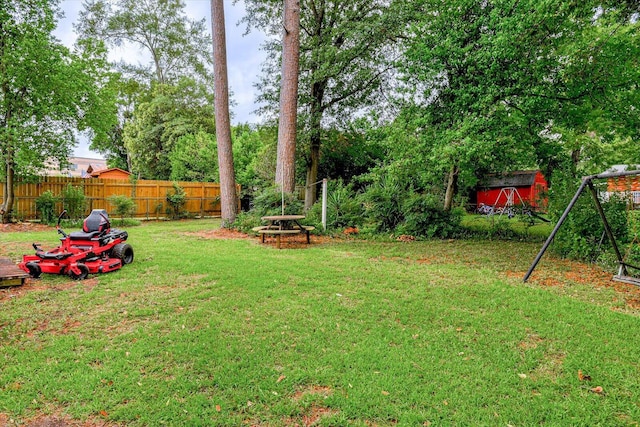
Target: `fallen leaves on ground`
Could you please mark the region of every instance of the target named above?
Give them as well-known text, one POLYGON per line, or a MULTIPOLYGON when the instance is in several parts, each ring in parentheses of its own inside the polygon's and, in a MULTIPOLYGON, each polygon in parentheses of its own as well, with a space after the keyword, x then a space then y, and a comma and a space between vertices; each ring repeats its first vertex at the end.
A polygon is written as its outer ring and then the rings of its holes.
POLYGON ((578 370, 578 377, 580 381, 590 381, 591 379, 592 378, 588 375, 583 373, 582 370, 578 370))
POLYGON ((596 386, 598 387, 591 388, 590 391, 597 394, 603 394, 604 392, 603 388, 600 386, 596 386))

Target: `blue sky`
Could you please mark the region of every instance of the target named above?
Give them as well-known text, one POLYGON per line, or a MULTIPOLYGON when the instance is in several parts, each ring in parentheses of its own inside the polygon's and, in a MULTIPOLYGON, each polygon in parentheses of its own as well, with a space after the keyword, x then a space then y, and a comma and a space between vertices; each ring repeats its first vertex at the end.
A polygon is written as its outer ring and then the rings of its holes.
MULTIPOLYGON (((264 34, 255 31, 243 37, 244 29, 244 25, 238 26, 239 20, 245 15, 244 4, 241 0, 234 5, 231 0, 224 0, 225 12, 228 72, 230 90, 236 106, 232 107, 232 120, 233 124, 242 123, 256 123, 261 120, 252 112, 256 109, 255 101, 256 97, 256 91, 253 85, 257 80, 266 53, 259 49, 264 39, 264 34)), ((59 22, 55 35, 65 45, 72 47, 76 37, 73 26, 82 7, 82 0, 62 0, 60 5, 65 15, 59 22)), ((186 5, 186 13, 191 19, 198 20, 206 17, 207 23, 206 27, 210 32, 210 0, 184 0, 186 5)), ((135 58, 139 57, 127 47, 113 50, 111 54, 111 59, 116 60, 123 58, 135 58)), ((86 142, 82 141, 75 150, 75 156, 98 158, 99 154, 90 151, 86 142)))

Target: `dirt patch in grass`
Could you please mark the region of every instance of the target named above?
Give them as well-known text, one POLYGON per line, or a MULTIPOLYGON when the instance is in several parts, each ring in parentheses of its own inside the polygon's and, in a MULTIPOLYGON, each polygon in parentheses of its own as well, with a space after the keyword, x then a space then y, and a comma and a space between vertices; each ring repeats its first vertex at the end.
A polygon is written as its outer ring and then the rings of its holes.
POLYGON ((19 222, 17 223, 0 224, 0 232, 34 232, 50 230, 53 228, 43 224, 27 222, 19 222))
MULTIPOLYGON (((284 420, 284 426, 290 426, 311 427, 319 424, 323 418, 337 415, 339 411, 327 407, 314 401, 309 407, 304 408, 299 416, 295 417, 291 417, 284 420)), ((333 389, 327 386, 310 385, 298 391, 292 396, 292 400, 299 404, 304 398, 309 397, 314 398, 318 397, 323 399, 328 397, 333 394, 333 389)))
MULTIPOLYGON (((574 284, 593 287, 613 289, 624 301, 626 307, 633 310, 640 310, 640 287, 625 283, 614 281, 612 279, 613 274, 604 270, 596 265, 587 264, 576 261, 554 259, 547 265, 539 265, 529 279, 528 283, 537 285, 543 287, 555 287, 560 288, 569 287, 574 284)), ((508 277, 521 280, 525 276, 525 271, 506 271, 505 273, 508 277)))
POLYGON ((218 229, 206 230, 198 232, 191 232, 186 234, 208 239, 236 240, 241 239, 247 239, 252 238, 244 233, 235 230, 223 228, 216 228, 218 229))
POLYGON ((320 396, 325 398, 331 395, 333 391, 330 387, 326 386, 321 386, 313 385, 298 391, 294 394, 292 399, 297 402, 301 400, 306 396, 320 396))

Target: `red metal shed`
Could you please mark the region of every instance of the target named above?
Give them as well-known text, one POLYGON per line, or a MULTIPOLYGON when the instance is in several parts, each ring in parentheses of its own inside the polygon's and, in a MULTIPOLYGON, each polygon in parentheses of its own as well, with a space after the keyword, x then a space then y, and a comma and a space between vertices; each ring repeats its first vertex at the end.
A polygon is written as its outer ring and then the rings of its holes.
POLYGON ((547 200, 546 195, 548 187, 547 182, 540 170, 530 170, 526 171, 518 171, 501 174, 490 175, 483 181, 479 184, 477 192, 477 202, 478 206, 485 205, 501 207, 513 205, 527 204, 533 207, 541 210, 545 210, 547 206, 547 200))

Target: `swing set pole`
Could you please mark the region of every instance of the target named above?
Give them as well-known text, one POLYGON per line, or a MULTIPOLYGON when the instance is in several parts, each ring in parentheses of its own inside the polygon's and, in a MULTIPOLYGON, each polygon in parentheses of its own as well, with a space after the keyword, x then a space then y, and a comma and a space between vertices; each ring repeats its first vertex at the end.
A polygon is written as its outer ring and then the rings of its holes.
POLYGON ((605 215, 604 210, 600 202, 596 191, 591 181, 589 181, 588 186, 593 198, 598 213, 602 221, 604 226, 605 232, 613 248, 619 263, 619 275, 628 275, 628 273, 622 256, 612 231, 609 223, 605 215))
POLYGON ((566 219, 569 213, 577 201, 584 189, 591 180, 591 177, 585 177, 580 186, 567 207, 560 218, 538 254, 527 272, 523 278, 523 282, 527 282, 530 276, 533 272, 537 265, 549 246, 552 242, 557 232, 563 223, 566 219))
POLYGON ((603 222, 606 233, 615 251, 619 262, 620 268, 619 272, 622 277, 627 275, 627 267, 635 267, 625 263, 614 238, 613 233, 605 216, 604 211, 598 199, 597 193, 591 182, 595 179, 603 179, 623 177, 634 176, 640 175, 640 170, 630 170, 632 171, 610 172, 606 172, 595 175, 587 176, 582 178, 582 182, 576 193, 558 221, 556 225, 533 262, 523 279, 523 283, 527 281, 554 238, 558 230, 579 198, 585 187, 589 186, 590 190, 595 202, 597 211, 603 222))

